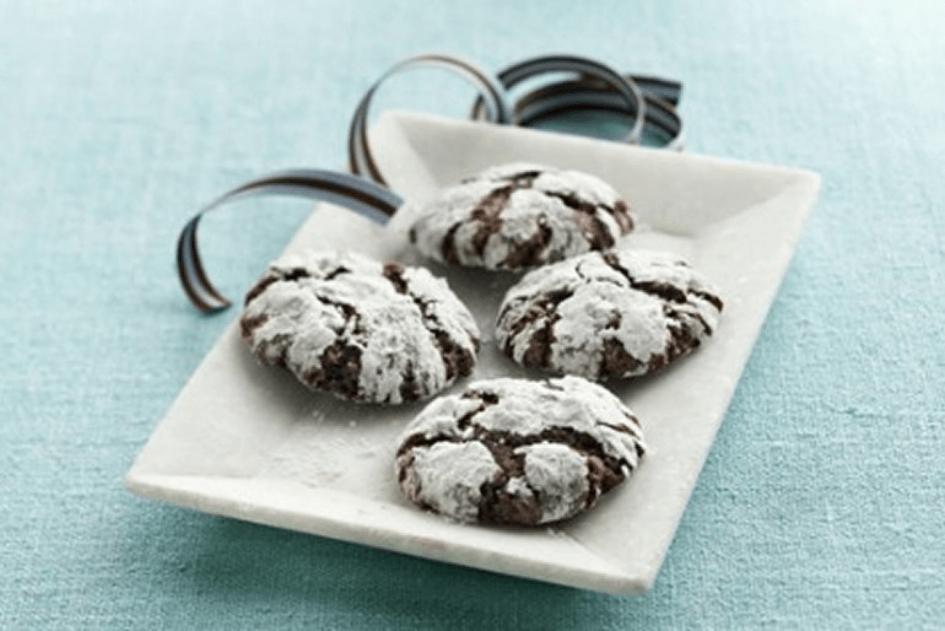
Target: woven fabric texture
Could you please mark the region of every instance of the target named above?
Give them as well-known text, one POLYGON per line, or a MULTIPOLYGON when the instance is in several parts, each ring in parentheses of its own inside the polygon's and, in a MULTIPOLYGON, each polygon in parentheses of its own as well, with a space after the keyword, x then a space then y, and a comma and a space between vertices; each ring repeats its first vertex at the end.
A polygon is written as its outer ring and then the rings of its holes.
MULTIPOLYGON (((936 628, 945 623, 945 326, 945 37, 945 13, 939 3, 751 2, 321 2, 67 2, 0 1, 0 463, 0 628, 598 628, 936 628), (182 297, 172 263, 175 234, 197 205, 246 177, 287 166, 342 166, 348 117, 365 87, 394 61, 426 49, 467 55, 492 68, 545 51, 568 51, 606 59, 617 67, 681 78, 686 82, 683 106, 690 151, 809 168, 823 174, 823 189, 653 592, 641 598, 613 597, 521 580, 190 512, 137 499, 122 488, 122 476, 177 392, 234 313, 202 318, 182 297)), ((260 201, 208 220, 204 232, 210 269, 230 294, 239 294, 283 244, 310 207, 301 201, 260 201)), ((386 104, 460 115, 471 94, 468 86, 440 74, 392 81, 386 104)))

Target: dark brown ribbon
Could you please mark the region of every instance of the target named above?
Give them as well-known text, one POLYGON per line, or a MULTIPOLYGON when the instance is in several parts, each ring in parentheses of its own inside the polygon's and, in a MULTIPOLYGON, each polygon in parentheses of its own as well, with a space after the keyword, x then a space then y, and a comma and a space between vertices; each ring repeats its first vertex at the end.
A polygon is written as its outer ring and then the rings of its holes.
MULTIPOLYGON (((570 73, 577 77, 576 82, 584 81, 603 86, 604 93, 617 97, 623 112, 628 114, 633 118, 627 141, 633 144, 639 143, 642 137, 646 113, 646 103, 641 90, 632 77, 623 76, 608 66, 595 60, 576 56, 555 55, 535 57, 509 66, 498 73, 499 80, 508 91, 523 82, 544 75, 558 73, 570 73)), ((559 89, 556 94, 538 91, 531 92, 525 96, 533 107, 556 98, 560 99, 564 93, 559 89)), ((479 98, 472 107, 471 118, 481 119, 483 103, 479 98)), ((522 104, 518 102, 515 109, 520 111, 522 104)), ((575 80, 564 84, 574 86, 575 80)), ((516 118, 516 123, 521 123, 520 119, 516 118)), ((555 107, 559 111, 563 110, 559 107, 555 107)))
POLYGON ((177 247, 177 266, 183 289, 193 304, 200 310, 206 313, 216 312, 227 308, 232 303, 220 293, 209 280, 202 263, 197 244, 197 229, 204 214, 225 204, 240 199, 262 195, 290 195, 339 205, 347 208, 380 224, 385 224, 404 201, 387 188, 362 178, 339 172, 305 169, 298 169, 273 173, 247 182, 225 193, 204 207, 186 224, 179 237, 177 247))
POLYGON ((530 125, 547 118, 572 111, 587 110, 605 111, 629 117, 632 125, 626 141, 635 144, 640 142, 645 128, 665 139, 667 148, 682 149, 682 122, 675 109, 681 95, 681 83, 660 78, 621 74, 598 61, 582 57, 561 55, 537 57, 512 65, 494 76, 465 59, 439 54, 425 54, 407 59, 393 66, 372 85, 357 106, 348 133, 349 168, 352 174, 321 170, 299 169, 279 172, 256 178, 225 193, 201 209, 183 228, 177 243, 177 267, 184 291, 196 308, 208 314, 222 310, 232 304, 211 283, 202 264, 197 241, 197 229, 204 214, 232 201, 258 195, 290 195, 340 205, 381 224, 386 223, 403 202, 401 197, 389 190, 371 151, 367 130, 371 100, 383 82, 394 74, 420 66, 443 67, 459 74, 477 86, 479 94, 471 113, 472 118, 500 124, 530 125), (553 73, 568 73, 571 77, 527 91, 511 105, 506 92, 526 80, 553 73))
POLYGON ((480 93, 479 100, 487 120, 497 124, 506 124, 511 122, 511 110, 505 96, 505 91, 500 83, 491 75, 472 63, 456 57, 437 54, 426 54, 409 58, 396 64, 383 74, 367 91, 357 106, 349 128, 348 140, 349 158, 349 169, 353 174, 367 177, 380 184, 386 184, 371 151, 367 132, 370 105, 375 93, 384 82, 393 75, 409 69, 420 67, 438 67, 447 69, 472 82, 480 93))
MULTIPOLYGON (((609 84, 589 77, 579 77, 542 86, 524 94, 515 101, 514 112, 516 123, 523 126, 531 126, 543 120, 571 112, 588 110, 611 113, 622 116, 634 116, 633 111, 629 112, 622 96, 614 91, 609 84)), ((634 81, 641 89, 646 107, 643 117, 645 129, 662 140, 664 149, 679 150, 684 149, 683 125, 675 107, 680 97, 681 84, 657 78, 626 75, 626 79, 634 81)), ((478 118, 478 109, 474 106, 472 117, 478 118)))

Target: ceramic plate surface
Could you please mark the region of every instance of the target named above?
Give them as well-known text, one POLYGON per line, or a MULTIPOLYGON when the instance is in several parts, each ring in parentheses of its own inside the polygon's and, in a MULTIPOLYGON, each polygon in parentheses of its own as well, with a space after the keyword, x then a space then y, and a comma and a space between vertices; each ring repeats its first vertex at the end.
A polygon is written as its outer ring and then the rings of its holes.
MULTIPOLYGON (((611 387, 641 418, 650 451, 637 472, 588 513, 559 526, 529 530, 460 525, 421 511, 408 504, 397 488, 392 463, 396 437, 423 404, 388 408, 349 404, 304 390, 287 371, 258 366, 241 341, 235 321, 228 327, 180 393, 127 474, 127 486, 136 494, 208 512, 509 574, 607 592, 626 593, 645 591, 652 585, 768 309, 788 265, 805 218, 816 197, 820 178, 811 172, 633 147, 606 141, 409 114, 387 114, 372 131, 379 162, 393 188, 415 203, 487 166, 519 159, 584 170, 606 179, 630 200, 642 226, 621 245, 667 249, 687 258, 718 285, 726 306, 717 332, 699 351, 654 376, 611 387)), ((485 342, 473 379, 505 375, 538 376, 517 368, 495 349, 493 323, 502 295, 515 276, 474 271, 453 271, 419 260, 405 241, 412 211, 410 202, 383 228, 340 208, 319 205, 287 246, 289 253, 310 248, 348 248, 379 258, 426 265, 444 277, 475 314, 485 342)))

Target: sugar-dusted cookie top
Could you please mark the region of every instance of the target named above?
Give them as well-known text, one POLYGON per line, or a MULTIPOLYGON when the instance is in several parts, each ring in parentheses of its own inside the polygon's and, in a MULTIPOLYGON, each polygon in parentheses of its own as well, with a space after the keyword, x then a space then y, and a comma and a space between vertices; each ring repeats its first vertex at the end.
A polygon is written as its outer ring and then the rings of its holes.
POLYGON ((529 268, 560 260, 589 251, 611 249, 619 237, 632 229, 633 223, 628 204, 605 182, 591 174, 523 163, 492 167, 446 190, 421 209, 420 217, 410 229, 410 239, 424 255, 444 263, 498 270, 513 270, 529 268))
POLYGON ((698 347, 717 327, 723 304, 716 289, 699 273, 673 255, 659 252, 614 250, 606 253, 590 253, 529 272, 507 292, 499 311, 496 327, 496 339, 500 348, 517 363, 561 374, 573 374, 596 380, 642 375, 658 369, 698 347))
POLYGON ((309 388, 330 392, 339 397, 356 401, 396 404, 430 397, 461 377, 469 375, 475 365, 480 335, 472 316, 443 280, 435 277, 426 270, 393 263, 384 264, 356 254, 333 252, 314 252, 302 257, 290 257, 273 263, 248 294, 240 323, 243 337, 261 363, 286 367, 309 388))
POLYGON ((543 524, 569 518, 594 505, 598 498, 625 480, 638 465, 645 449, 640 426, 633 414, 608 390, 579 377, 538 381, 504 378, 475 382, 459 394, 440 397, 429 404, 404 431, 396 457, 396 471, 401 488, 409 500, 422 507, 461 521, 529 525, 543 524))

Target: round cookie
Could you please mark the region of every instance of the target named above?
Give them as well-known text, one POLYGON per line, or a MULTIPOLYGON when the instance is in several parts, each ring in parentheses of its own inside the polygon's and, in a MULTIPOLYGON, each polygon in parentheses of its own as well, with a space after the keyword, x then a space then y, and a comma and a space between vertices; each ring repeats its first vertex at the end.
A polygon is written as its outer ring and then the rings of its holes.
POLYGON ((348 253, 315 252, 303 257, 291 257, 275 262, 248 293, 240 323, 243 337, 261 363, 286 367, 304 384, 348 400, 394 404, 428 398, 472 371, 479 345, 479 331, 470 313, 449 288, 446 282, 431 275, 427 270, 390 263, 383 264, 362 256, 348 253))
POLYGON ((716 328, 723 304, 715 289, 686 263, 667 253, 647 251, 611 251, 604 253, 590 253, 530 272, 508 291, 500 308, 496 326, 496 339, 499 347, 518 364, 557 373, 578 375, 595 380, 630 377, 650 373, 697 348, 716 328))
POLYGON ((624 481, 636 469, 645 450, 639 421, 609 390, 579 377, 566 377, 542 381, 502 378, 473 383, 461 394, 439 397, 431 403, 406 427, 399 444, 395 466, 398 483, 408 499, 421 507, 461 521, 527 525, 545 524, 569 518, 594 505, 599 497, 624 481))
POLYGON ((589 251, 611 249, 619 237, 632 229, 633 223, 627 204, 607 183, 590 174, 523 163, 492 167, 443 191, 438 197, 421 209, 420 216, 409 231, 409 238, 424 255, 444 263, 498 270, 518 270, 554 262, 589 251))

